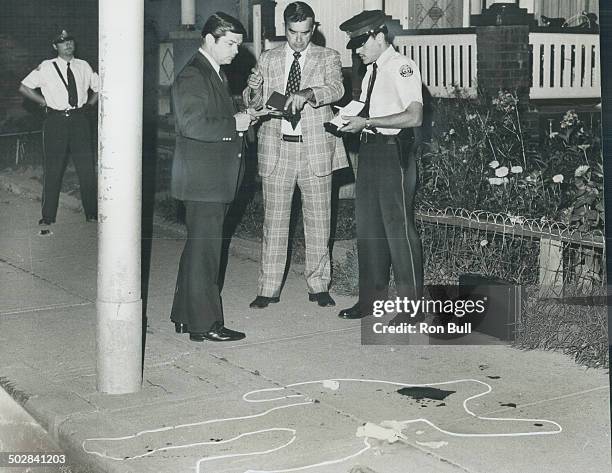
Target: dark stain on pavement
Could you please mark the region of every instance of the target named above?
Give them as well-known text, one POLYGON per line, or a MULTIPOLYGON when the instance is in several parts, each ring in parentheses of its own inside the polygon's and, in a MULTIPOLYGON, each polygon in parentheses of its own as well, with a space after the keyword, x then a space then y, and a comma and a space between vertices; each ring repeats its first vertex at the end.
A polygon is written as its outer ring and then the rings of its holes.
POLYGON ((501 406, 516 408, 517 406, 517 404, 513 403, 500 403, 501 406))
POLYGON ((422 400, 426 399, 439 401, 443 400, 450 395, 457 391, 447 391, 435 388, 427 387, 406 387, 398 390, 398 393, 404 396, 410 397, 416 400, 422 400))
POLYGON ((541 427, 544 425, 540 423, 534 423, 533 425, 536 426, 541 427))
POLYGON ((502 377, 498 376, 487 376, 487 378, 492 379, 499 379, 502 377))

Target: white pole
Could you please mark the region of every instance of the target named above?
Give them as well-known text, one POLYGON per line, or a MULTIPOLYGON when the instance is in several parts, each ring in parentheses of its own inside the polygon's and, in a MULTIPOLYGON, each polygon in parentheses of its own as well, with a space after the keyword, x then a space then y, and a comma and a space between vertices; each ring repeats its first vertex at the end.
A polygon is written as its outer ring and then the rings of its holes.
POLYGON ((256 59, 259 59, 262 49, 262 21, 261 4, 253 4, 253 52, 256 59))
POLYGON ((187 26, 191 26, 195 25, 196 9, 195 0, 181 0, 181 24, 187 26))
POLYGON ((522 8, 526 8, 529 14, 530 13, 535 13, 535 0, 520 0, 518 5, 522 8))
POLYGON ((366 10, 383 10, 383 0, 364 0, 363 3, 363 9, 366 10))
POLYGON ((98 229, 97 342, 97 391, 112 394, 130 393, 140 391, 142 380, 142 311, 141 288, 141 181, 143 74, 144 0, 101 0, 99 6, 99 66, 101 82, 100 92, 98 142, 99 156, 98 189, 99 218, 98 229))
POLYGON ((482 14, 482 0, 471 0, 471 14, 473 15, 477 15, 482 14))

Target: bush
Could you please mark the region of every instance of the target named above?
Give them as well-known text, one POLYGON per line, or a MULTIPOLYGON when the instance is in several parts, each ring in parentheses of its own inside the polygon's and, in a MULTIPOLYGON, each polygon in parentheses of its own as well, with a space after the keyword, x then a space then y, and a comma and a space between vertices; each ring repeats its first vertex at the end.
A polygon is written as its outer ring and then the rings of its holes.
POLYGON ((441 118, 433 125, 432 142, 425 150, 421 162, 421 188, 417 198, 421 206, 440 209, 448 207, 503 213, 511 216, 559 221, 584 231, 603 228, 603 189, 602 156, 598 129, 586 126, 573 111, 567 111, 556 132, 551 125, 543 141, 533 149, 527 143, 517 94, 501 91, 490 102, 487 98, 469 99, 458 97, 453 100, 438 100, 435 115, 441 118))

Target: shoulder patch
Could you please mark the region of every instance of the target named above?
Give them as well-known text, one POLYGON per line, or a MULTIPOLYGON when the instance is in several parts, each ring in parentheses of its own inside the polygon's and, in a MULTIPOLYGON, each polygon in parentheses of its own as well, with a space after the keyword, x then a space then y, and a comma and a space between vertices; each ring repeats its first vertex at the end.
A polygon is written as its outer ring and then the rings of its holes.
POLYGON ((403 77, 409 77, 413 75, 413 72, 412 67, 407 64, 405 64, 401 66, 399 70, 399 74, 403 77))

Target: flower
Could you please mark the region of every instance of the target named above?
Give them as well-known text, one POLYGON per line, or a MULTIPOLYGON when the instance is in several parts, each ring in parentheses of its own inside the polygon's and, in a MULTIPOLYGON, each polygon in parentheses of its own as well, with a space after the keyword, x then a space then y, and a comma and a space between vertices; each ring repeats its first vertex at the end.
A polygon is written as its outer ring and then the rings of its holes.
POLYGON ((585 165, 582 165, 577 168, 576 169, 574 175, 576 177, 581 177, 589 170, 589 166, 585 165))
POLYGON ((564 176, 562 174, 558 174, 552 177, 553 182, 558 183, 562 183, 564 179, 564 176))
POLYGON ((519 225, 524 223, 524 217, 520 216, 510 216, 510 222, 513 224, 519 224, 519 225))
POLYGON ((497 160, 493 160, 488 164, 489 166, 490 167, 494 169, 498 168, 500 164, 497 160))
POLYGON ((530 176, 526 176, 525 181, 531 183, 536 182, 536 179, 534 177, 530 176))
POLYGON ((575 111, 571 110, 570 110, 565 113, 565 114, 560 124, 560 127, 566 129, 564 128, 569 128, 575 125, 579 122, 579 120, 578 116, 575 111))
POLYGON ((477 115, 475 114, 468 114, 467 117, 468 120, 473 120, 477 118, 477 115))
POLYGON ((484 239, 480 241, 480 246, 483 247, 487 246, 489 242, 487 241, 489 240, 484 239))
POLYGON ((466 145, 462 146, 461 146, 459 150, 461 151, 459 152, 465 152, 467 151, 469 147, 466 145))
POLYGON ((454 135, 456 133, 454 129, 452 127, 449 131, 449 135, 454 135))
POLYGON ((522 166, 512 166, 510 170, 510 172, 514 174, 518 174, 523 172, 523 170, 522 166))
POLYGON ((507 176, 509 171, 508 167, 504 166, 500 167, 495 170, 495 175, 498 177, 503 177, 507 176))
POLYGON ((491 185, 499 185, 506 184, 509 182, 508 178, 504 177, 503 178, 499 177, 492 177, 487 179, 491 185))

